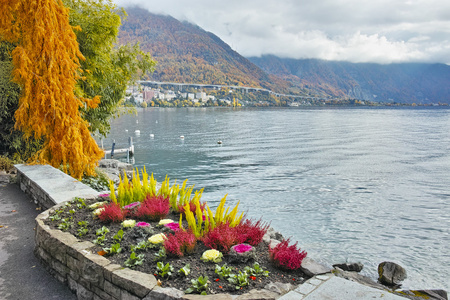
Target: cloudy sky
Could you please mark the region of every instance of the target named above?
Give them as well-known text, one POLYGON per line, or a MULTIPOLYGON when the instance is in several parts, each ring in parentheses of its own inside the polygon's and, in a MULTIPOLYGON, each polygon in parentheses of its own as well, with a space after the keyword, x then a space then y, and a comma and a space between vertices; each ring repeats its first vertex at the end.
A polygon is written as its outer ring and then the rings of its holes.
POLYGON ((268 54, 292 58, 315 58, 356 62, 375 62, 380 63, 403 62, 437 62, 450 64, 450 1, 446 0, 273 0, 224 0, 220 1, 194 0, 114 0, 120 6, 137 4, 153 12, 170 15, 180 20, 187 20, 217 35, 234 49, 244 56, 257 56, 268 54))

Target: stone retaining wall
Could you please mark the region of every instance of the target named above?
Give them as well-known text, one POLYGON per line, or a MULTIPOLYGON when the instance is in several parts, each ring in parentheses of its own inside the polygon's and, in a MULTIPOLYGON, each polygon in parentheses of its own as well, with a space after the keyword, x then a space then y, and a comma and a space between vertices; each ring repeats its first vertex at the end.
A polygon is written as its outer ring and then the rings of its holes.
POLYGON ((36 219, 35 248, 35 254, 50 273, 60 281, 68 285, 71 290, 77 294, 78 299, 109 299, 114 300, 118 299, 135 300, 141 299, 150 300, 188 299, 193 300, 198 299, 207 300, 211 299, 218 300, 272 299, 276 299, 295 287, 291 285, 269 284, 265 290, 251 290, 248 294, 238 295, 218 294, 205 296, 195 295, 187 295, 183 292, 172 288, 162 288, 158 286, 156 278, 152 275, 132 270, 113 263, 106 258, 95 253, 90 248, 95 247, 93 243, 79 240, 71 234, 50 228, 44 222, 52 212, 63 204, 61 204, 40 214, 36 219))
MULTIPOLYGON (((36 217, 35 247, 34 251, 36 256, 51 275, 69 286, 79 299, 135 300, 139 299, 154 300, 188 299, 217 300, 275 299, 295 288, 292 284, 270 283, 262 290, 252 290, 242 295, 219 294, 203 296, 197 295, 187 295, 183 292, 172 288, 163 288, 157 285, 157 280, 153 275, 140 272, 115 264, 91 250, 94 244, 86 241, 80 241, 72 234, 51 228, 43 223, 52 212, 76 196, 87 198, 96 197, 91 189, 51 166, 33 166, 17 165, 18 179, 21 189, 31 196, 33 200, 43 208, 50 208, 36 217)), ((277 235, 276 231, 264 237, 269 241, 277 235)))

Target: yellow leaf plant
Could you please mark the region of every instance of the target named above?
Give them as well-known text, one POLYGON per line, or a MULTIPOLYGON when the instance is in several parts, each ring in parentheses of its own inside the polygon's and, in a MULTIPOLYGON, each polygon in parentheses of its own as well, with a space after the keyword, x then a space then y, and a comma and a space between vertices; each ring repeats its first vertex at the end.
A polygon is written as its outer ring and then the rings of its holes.
POLYGON ((80 59, 84 59, 79 49, 73 28, 69 25, 68 9, 63 6, 62 0, 0 0, 0 39, 8 41, 17 46, 12 52, 14 69, 13 74, 13 81, 19 84, 22 88, 22 92, 19 102, 19 107, 15 113, 15 128, 21 130, 26 138, 33 137, 37 140, 43 138, 44 142, 42 149, 37 152, 32 159, 31 163, 49 164, 57 168, 62 165, 63 171, 79 179, 84 175, 95 175, 95 168, 98 161, 104 155, 91 135, 86 121, 82 119, 79 109, 83 107, 95 108, 99 101, 99 96, 92 99, 77 97, 74 92, 77 80, 80 76, 80 59))

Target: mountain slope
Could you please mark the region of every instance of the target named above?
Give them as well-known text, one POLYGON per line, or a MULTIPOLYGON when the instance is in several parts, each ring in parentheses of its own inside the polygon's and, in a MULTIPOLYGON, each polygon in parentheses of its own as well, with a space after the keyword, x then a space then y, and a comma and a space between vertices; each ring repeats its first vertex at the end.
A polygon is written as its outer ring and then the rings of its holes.
POLYGON ((418 103, 450 103, 450 66, 442 64, 409 63, 384 65, 371 63, 356 63, 329 61, 313 59, 292 59, 280 58, 270 55, 248 59, 270 74, 276 75, 291 82, 296 86, 308 88, 338 97, 348 97, 365 100, 385 102, 418 103))
POLYGON ((121 26, 119 36, 119 43, 135 42, 139 40, 141 48, 145 51, 149 51, 158 63, 155 71, 151 76, 151 80, 162 81, 197 83, 203 83, 260 87, 280 92, 288 92, 289 83, 275 76, 267 74, 248 60, 234 51, 225 43, 215 35, 187 22, 181 22, 169 16, 156 15, 137 7, 125 9, 128 16, 121 26))

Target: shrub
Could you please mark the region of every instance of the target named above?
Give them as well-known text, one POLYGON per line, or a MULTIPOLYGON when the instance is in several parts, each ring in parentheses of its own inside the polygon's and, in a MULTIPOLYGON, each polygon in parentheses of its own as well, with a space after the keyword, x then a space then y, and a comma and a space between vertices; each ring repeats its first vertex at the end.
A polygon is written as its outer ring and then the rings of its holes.
POLYGON ((269 228, 270 224, 264 222, 260 219, 255 223, 248 219, 245 220, 235 227, 237 232, 240 243, 246 243, 251 245, 256 246, 262 241, 263 237, 269 228))
POLYGON ((271 261, 278 267, 284 269, 291 270, 295 270, 301 267, 302 260, 306 257, 307 253, 304 251, 300 251, 300 248, 297 249, 297 242, 289 247, 290 238, 281 242, 272 249, 269 245, 269 253, 271 261))
POLYGON ((166 217, 169 212, 170 208, 169 199, 162 196, 147 196, 145 200, 137 210, 136 215, 139 218, 148 220, 153 221, 157 221, 162 219, 166 217))
POLYGON ((183 257, 184 255, 189 254, 193 252, 197 242, 196 238, 192 231, 188 230, 188 231, 179 230, 173 234, 167 236, 167 238, 164 243, 164 248, 166 249, 167 253, 173 256, 183 257))
MULTIPOLYGON (((196 212, 196 205, 195 201, 190 201, 188 204, 190 208, 190 211, 195 214, 196 212)), ((178 212, 182 213, 180 214, 185 214, 184 209, 185 211, 185 206, 181 205, 180 205, 178 207, 178 212)), ((206 205, 206 203, 200 203, 199 201, 200 208, 203 213, 203 211, 206 205)))
POLYGON ((220 224, 205 235, 202 240, 205 245, 209 248, 218 250, 223 253, 228 253, 231 247, 239 243, 237 231, 235 228, 231 227, 229 223, 223 223, 225 224, 220 224))
POLYGON ((10 171, 14 166, 14 162, 12 160, 5 156, 1 156, 0 154, 0 170, 10 171))
POLYGON ((115 203, 110 203, 105 205, 98 216, 101 221, 106 223, 111 222, 121 222, 125 219, 125 215, 126 215, 119 205, 115 203))

